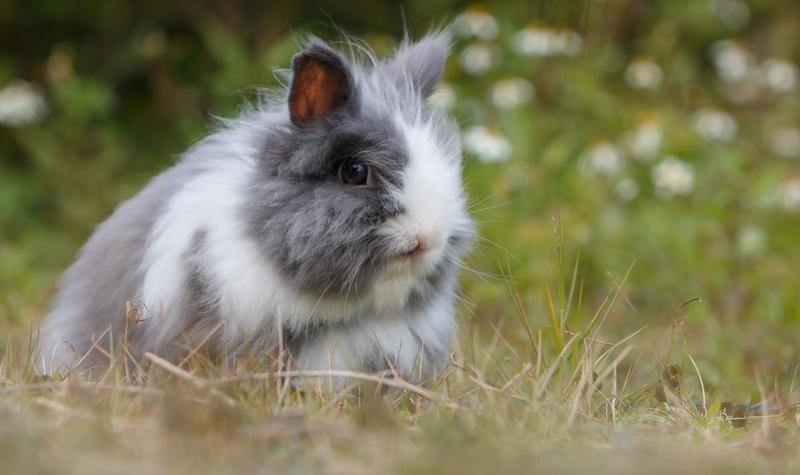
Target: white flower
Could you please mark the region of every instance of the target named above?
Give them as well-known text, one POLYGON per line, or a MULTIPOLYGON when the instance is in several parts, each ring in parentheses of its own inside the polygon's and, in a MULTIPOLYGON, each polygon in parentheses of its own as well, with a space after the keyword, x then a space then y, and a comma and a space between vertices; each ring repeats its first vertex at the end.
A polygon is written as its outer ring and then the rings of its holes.
POLYGON ((750 256, 758 254, 764 249, 766 238, 766 234, 763 229, 754 225, 746 225, 737 233, 736 240, 736 244, 739 251, 742 255, 750 256))
POLYGON ((773 152, 781 157, 791 159, 800 158, 800 128, 786 127, 782 127, 770 132, 768 138, 769 145, 773 152))
POLYGON ((47 105, 44 99, 34 86, 27 82, 23 81, 15 81, 10 84, 0 91, 0 124, 15 126, 33 123, 41 119, 47 113, 47 105))
POLYGON ((481 161, 488 162, 497 162, 507 160, 510 156, 512 148, 510 143, 499 130, 486 126, 475 126, 468 129, 464 135, 464 146, 466 151, 477 156, 481 161))
POLYGON ((685 195, 691 192, 694 186, 694 171, 691 166, 674 156, 668 156, 655 166, 652 171, 652 178, 657 192, 660 196, 668 198, 677 195, 685 195))
POLYGON ((785 181, 780 185, 779 192, 779 202, 786 210, 794 212, 800 211, 800 178, 796 177, 785 181))
POLYGON ((455 105, 456 99, 456 95, 452 88, 447 83, 440 83, 433 92, 428 96, 427 100, 428 104, 443 110, 452 110, 455 105))
POLYGON ((735 137, 738 128, 735 119, 729 114, 723 111, 710 109, 701 109, 694 114, 694 125, 696 132, 707 140, 730 141, 735 137))
POLYGON ((723 80, 731 82, 741 81, 747 78, 751 72, 755 61, 751 53, 740 45, 730 40, 724 40, 716 42, 712 45, 711 50, 712 59, 719 75, 723 80))
POLYGON ((796 85, 798 77, 798 69, 793 63, 779 59, 772 58, 763 62, 760 69, 761 80, 767 87, 776 92, 787 92, 793 90, 796 85))
POLYGON ((630 178, 625 178, 618 183, 615 189, 615 193, 622 201, 629 202, 636 198, 639 193, 639 187, 637 183, 634 179, 630 178))
POLYGON ((733 30, 738 30, 746 26, 750 18, 750 9, 746 2, 739 0, 711 0, 711 6, 714 12, 721 22, 727 27, 733 30))
POLYGON ((622 156, 618 147, 610 142, 604 141, 592 145, 586 153, 584 159, 586 166, 592 171, 603 174, 612 175, 620 171, 622 164, 622 156))
POLYGON ((519 53, 532 56, 547 56, 553 54, 553 47, 551 43, 551 38, 549 30, 543 27, 535 26, 530 26, 521 30, 514 35, 512 42, 514 49, 519 53))
POLYGON ((461 36, 466 38, 473 37, 477 37, 484 40, 490 40, 496 38, 498 31, 498 26, 497 22, 493 16, 484 10, 477 8, 470 8, 455 19, 455 31, 461 36))
POLYGON ((493 59, 494 53, 490 46, 480 43, 472 43, 463 49, 459 57, 460 63, 465 71, 472 75, 482 75, 490 70, 493 64, 493 59))
POLYGON ((516 33, 512 39, 512 46, 518 53, 530 56, 549 56, 566 55, 573 56, 578 54, 581 50, 583 45, 583 41, 581 37, 577 32, 567 29, 554 29, 542 25, 534 24, 522 29, 516 33))
POLYGON ((656 89, 662 84, 663 74, 661 67, 656 63, 650 59, 646 58, 639 58, 632 61, 627 67, 625 73, 625 81, 628 86, 634 89, 656 89))
POLYGON ((530 82, 522 78, 511 78, 501 80, 492 85, 490 91, 490 97, 493 104, 499 109, 509 110, 530 102, 534 93, 534 87, 530 82))
POLYGON ((654 158, 660 150, 663 139, 663 134, 659 123, 654 120, 645 120, 639 124, 637 128, 626 136, 625 140, 628 150, 633 157, 642 160, 648 160, 654 158))

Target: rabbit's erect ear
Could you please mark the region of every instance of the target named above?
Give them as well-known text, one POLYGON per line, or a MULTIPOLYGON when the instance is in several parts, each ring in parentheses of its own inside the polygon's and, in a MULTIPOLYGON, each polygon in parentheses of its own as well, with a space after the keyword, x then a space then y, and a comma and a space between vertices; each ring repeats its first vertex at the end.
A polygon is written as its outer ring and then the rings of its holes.
POLYGON ((429 33, 417 42, 403 41, 395 56, 386 63, 386 67, 391 77, 403 80, 410 80, 415 89, 424 97, 430 94, 441 76, 443 71, 445 62, 450 53, 452 40, 450 33, 446 29, 429 33))
POLYGON ((314 119, 324 116, 344 103, 350 97, 352 81, 346 61, 340 54, 320 41, 314 40, 309 47, 293 57, 292 62, 293 75, 288 102, 291 120, 296 125, 303 125, 314 119))

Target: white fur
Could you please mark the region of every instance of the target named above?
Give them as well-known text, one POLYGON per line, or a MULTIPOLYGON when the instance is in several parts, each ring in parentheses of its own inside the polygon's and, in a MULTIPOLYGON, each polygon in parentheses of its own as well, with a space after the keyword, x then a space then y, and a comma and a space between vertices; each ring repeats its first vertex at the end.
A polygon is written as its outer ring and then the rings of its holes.
POLYGON ((382 234, 395 242, 398 251, 411 250, 420 240, 426 249, 425 254, 413 259, 405 259, 390 263, 379 279, 375 289, 375 298, 381 301, 397 301, 402 305, 418 279, 432 270, 444 257, 447 240, 464 210, 458 157, 449 156, 436 142, 431 124, 398 120, 397 124, 403 132, 409 153, 409 161, 404 172, 402 188, 395 191, 396 198, 404 207, 405 213, 389 219, 381 230, 382 234))
POLYGON ((403 187, 398 196, 399 201, 404 205, 406 212, 395 219, 397 225, 405 231, 412 234, 419 233, 426 242, 433 259, 438 260, 454 225, 454 221, 463 213, 463 198, 461 190, 460 170, 458 161, 444 152, 436 141, 432 125, 424 123, 409 124, 401 122, 409 153, 409 162, 404 172, 403 187))
POLYGON ((436 368, 424 367, 424 351, 443 353, 448 347, 455 328, 452 304, 447 299, 439 297, 423 310, 414 314, 366 321, 360 324, 328 330, 304 346, 296 359, 300 367, 306 369, 332 369, 336 370, 357 368, 388 361, 393 368, 402 374, 420 379, 436 368))
POLYGON ((340 318, 347 313, 340 302, 318 301, 297 293, 285 283, 275 268, 267 261, 245 229, 241 219, 230 219, 240 213, 244 190, 255 165, 252 151, 245 150, 231 159, 224 168, 217 167, 193 179, 174 195, 150 235, 142 265, 145 273, 141 296, 146 318, 156 320, 147 327, 156 334, 156 341, 166 344, 180 332, 178 316, 186 305, 188 276, 185 260, 195 234, 204 230, 204 251, 197 261, 215 293, 214 298, 224 322, 224 338, 231 343, 257 332, 263 325, 265 318, 277 318, 292 326, 303 327, 310 319, 340 318))

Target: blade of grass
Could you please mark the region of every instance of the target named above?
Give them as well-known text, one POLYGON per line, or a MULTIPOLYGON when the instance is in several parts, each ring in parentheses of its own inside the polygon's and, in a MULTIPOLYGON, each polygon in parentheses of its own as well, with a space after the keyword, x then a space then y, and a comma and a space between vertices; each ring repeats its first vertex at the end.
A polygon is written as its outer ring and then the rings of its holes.
POLYGON ((553 336, 556 346, 556 350, 560 353, 564 347, 564 342, 561 330, 560 320, 556 312, 551 292, 548 284, 546 282, 545 286, 546 298, 547 296, 548 311, 553 332, 553 336))

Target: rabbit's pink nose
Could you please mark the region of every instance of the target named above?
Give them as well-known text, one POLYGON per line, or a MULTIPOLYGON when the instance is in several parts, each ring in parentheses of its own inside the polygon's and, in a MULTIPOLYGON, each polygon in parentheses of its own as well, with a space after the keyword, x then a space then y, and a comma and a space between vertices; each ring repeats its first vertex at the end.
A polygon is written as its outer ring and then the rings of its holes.
POLYGON ((417 248, 422 251, 430 249, 430 238, 424 234, 419 232, 414 235, 417 242, 417 248))
POLYGON ((421 233, 415 233, 412 237, 408 250, 403 252, 402 255, 404 257, 413 257, 423 253, 430 248, 429 247, 428 241, 425 236, 421 233))

